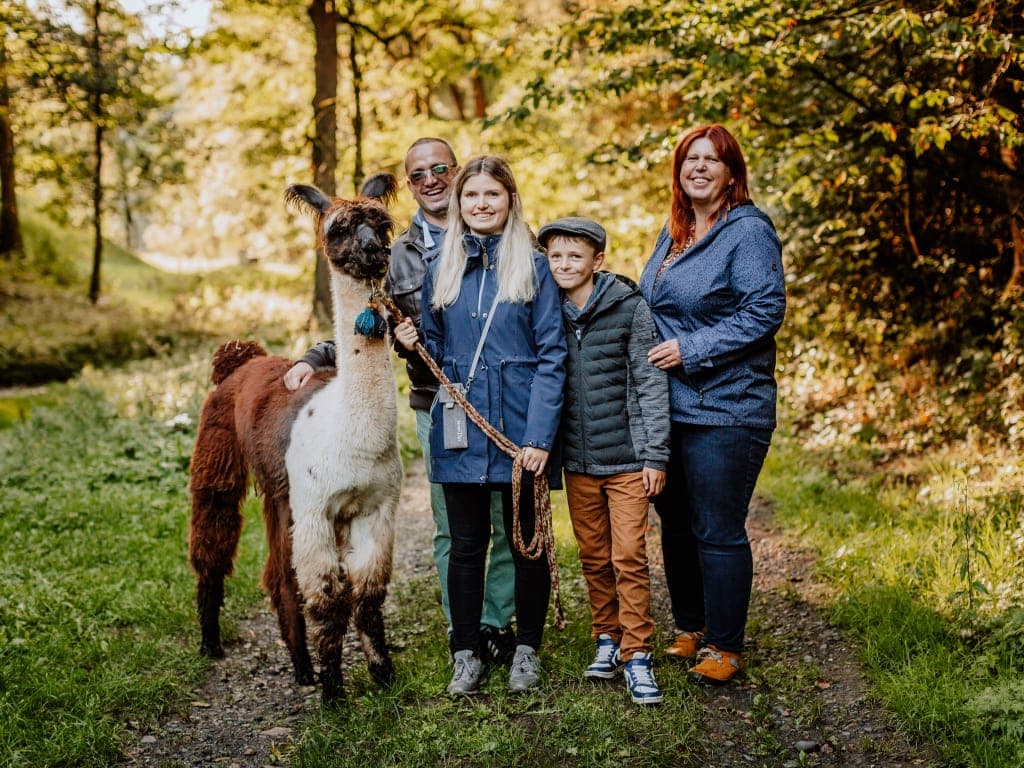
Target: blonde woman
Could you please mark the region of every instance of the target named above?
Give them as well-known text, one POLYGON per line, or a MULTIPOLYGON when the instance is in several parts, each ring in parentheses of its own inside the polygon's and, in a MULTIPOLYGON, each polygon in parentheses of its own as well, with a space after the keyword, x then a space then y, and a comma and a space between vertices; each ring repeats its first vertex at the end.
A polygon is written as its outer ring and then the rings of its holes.
MULTIPOLYGON (((451 380, 465 387, 469 401, 489 423, 524 449, 524 473, 520 512, 524 538, 531 538, 534 520, 531 473, 547 472, 555 484, 560 469, 550 456, 558 426, 562 401, 566 349, 557 289, 544 256, 534 251, 513 175, 506 161, 496 156, 478 156, 466 163, 454 180, 445 243, 424 280, 422 327, 425 346, 451 380)), ((493 490, 502 493, 506 529, 512 528, 512 461, 471 422, 458 419, 458 409, 444 402, 443 391, 431 409, 431 479, 443 485, 452 540, 448 579, 454 669, 448 692, 456 696, 477 693, 486 676, 479 650, 486 553, 491 534, 490 495, 493 490)), ((550 580, 545 559, 529 560, 514 551, 517 644, 509 679, 510 691, 528 690, 539 683, 539 650, 550 593, 550 580)), ((396 328, 396 339, 408 349, 419 339, 414 323, 405 322, 396 328)))

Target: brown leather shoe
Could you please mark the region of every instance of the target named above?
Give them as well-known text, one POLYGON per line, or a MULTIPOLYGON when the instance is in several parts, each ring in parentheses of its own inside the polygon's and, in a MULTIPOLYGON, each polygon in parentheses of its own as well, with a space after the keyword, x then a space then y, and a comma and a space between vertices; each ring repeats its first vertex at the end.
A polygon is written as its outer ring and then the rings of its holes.
POLYGON ((678 660, 690 660, 696 657, 701 645, 705 630, 703 629, 698 631, 685 631, 677 633, 673 642, 666 650, 667 655, 678 660))
POLYGON ((720 650, 708 644, 699 650, 697 657, 697 663, 688 673, 688 677, 695 682, 713 685, 724 685, 733 679, 743 668, 743 660, 741 654, 720 650))

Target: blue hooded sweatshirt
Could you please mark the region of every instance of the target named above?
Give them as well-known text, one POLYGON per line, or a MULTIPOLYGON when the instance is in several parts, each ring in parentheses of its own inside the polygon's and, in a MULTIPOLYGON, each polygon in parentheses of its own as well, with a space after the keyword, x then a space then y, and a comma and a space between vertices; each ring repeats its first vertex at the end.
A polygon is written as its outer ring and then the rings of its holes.
POLYGON ((752 204, 742 204, 722 216, 702 239, 681 254, 657 277, 658 269, 673 243, 665 226, 641 277, 640 285, 662 340, 678 339, 682 365, 669 370, 671 419, 680 423, 709 426, 738 426, 773 429, 776 425, 775 335, 783 320, 786 303, 780 241, 769 218, 752 204))

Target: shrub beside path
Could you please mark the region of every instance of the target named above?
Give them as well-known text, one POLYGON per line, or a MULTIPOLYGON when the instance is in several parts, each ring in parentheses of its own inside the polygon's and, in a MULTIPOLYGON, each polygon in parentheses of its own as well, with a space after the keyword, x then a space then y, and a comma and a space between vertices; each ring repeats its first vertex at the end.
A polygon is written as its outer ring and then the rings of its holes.
MULTIPOLYGON (((820 606, 825 590, 812 579, 813 556, 790 547, 772 524, 770 507, 756 500, 748 526, 754 547, 755 581, 749 635, 750 670, 741 683, 719 689, 694 689, 705 707, 703 730, 707 736, 702 764, 722 768, 758 766, 855 766, 859 768, 935 768, 941 764, 929 748, 911 744, 871 695, 859 665, 856 642, 828 622, 820 606)), ((319 712, 320 698, 317 688, 297 686, 273 615, 266 606, 240 624, 237 638, 226 646, 226 657, 213 664, 206 681, 194 691, 186 712, 168 717, 147 729, 130 721, 122 768, 217 766, 228 768, 260 768, 285 764, 306 718, 319 712)), ((432 570, 432 524, 426 482, 419 463, 413 462, 407 473, 397 529, 394 582, 428 578, 432 570)), ((653 584, 653 610, 659 627, 671 627, 655 516, 653 512, 649 546, 653 584)), ((346 664, 363 665, 365 660, 351 631, 346 646, 346 664)))

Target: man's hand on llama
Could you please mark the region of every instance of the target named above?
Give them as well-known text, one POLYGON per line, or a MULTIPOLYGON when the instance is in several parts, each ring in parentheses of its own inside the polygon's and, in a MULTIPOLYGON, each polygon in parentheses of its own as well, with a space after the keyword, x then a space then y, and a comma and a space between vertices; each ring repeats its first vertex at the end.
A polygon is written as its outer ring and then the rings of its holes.
POLYGON ((285 385, 288 390, 293 391, 302 387, 309 379, 312 375, 314 370, 310 364, 303 361, 299 361, 292 366, 286 373, 283 380, 285 385))

